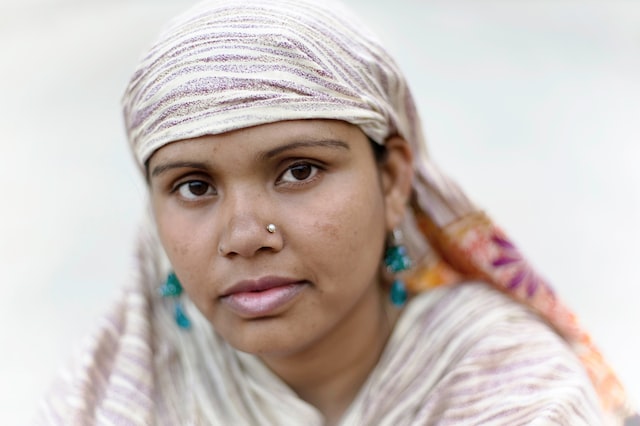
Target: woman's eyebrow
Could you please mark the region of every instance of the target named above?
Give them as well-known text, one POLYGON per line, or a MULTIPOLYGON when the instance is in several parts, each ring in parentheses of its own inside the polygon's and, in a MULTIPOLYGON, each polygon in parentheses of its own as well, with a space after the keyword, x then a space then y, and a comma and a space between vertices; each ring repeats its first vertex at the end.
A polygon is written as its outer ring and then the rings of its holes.
MULTIPOLYGON (((283 145, 274 148, 258 154, 259 159, 269 159, 283 152, 300 148, 317 147, 329 147, 350 150, 349 146, 345 141, 330 139, 323 139, 321 140, 298 141, 283 145)), ((150 174, 151 177, 155 177, 169 170, 177 168, 191 168, 206 171, 210 170, 206 163, 196 162, 175 161, 157 165, 152 170, 150 174)))
POLYGON ((179 162, 171 162, 157 165, 153 169, 151 173, 151 177, 154 177, 167 171, 172 169, 179 168, 191 168, 206 171, 210 168, 204 163, 198 162, 179 162))
POLYGON ((300 148, 319 147, 341 148, 340 149, 350 150, 349 145, 344 141, 332 139, 323 139, 319 140, 297 141, 282 145, 258 154, 258 159, 270 159, 286 151, 300 148))

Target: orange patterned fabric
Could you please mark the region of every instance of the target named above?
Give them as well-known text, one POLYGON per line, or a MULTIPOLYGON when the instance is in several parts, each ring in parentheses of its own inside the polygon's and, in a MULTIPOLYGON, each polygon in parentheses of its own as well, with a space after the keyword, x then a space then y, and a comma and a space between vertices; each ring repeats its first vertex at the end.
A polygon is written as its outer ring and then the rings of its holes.
POLYGON ((574 313, 562 303, 545 280, 538 275, 502 230, 498 227, 482 212, 471 213, 440 229, 419 209, 414 207, 418 227, 443 258, 432 258, 430 262, 420 265, 407 280, 408 288, 415 293, 441 285, 453 284, 467 278, 482 279, 535 311, 569 342, 580 359, 593 383, 605 410, 621 421, 633 415, 627 396, 622 385, 585 330, 581 328, 574 313))

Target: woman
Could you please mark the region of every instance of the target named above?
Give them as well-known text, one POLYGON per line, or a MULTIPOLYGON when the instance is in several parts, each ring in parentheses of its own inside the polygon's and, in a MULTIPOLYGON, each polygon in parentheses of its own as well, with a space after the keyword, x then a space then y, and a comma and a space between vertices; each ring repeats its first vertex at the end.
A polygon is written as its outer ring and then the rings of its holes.
POLYGON ((124 117, 133 152, 148 182, 152 218, 143 231, 139 251, 139 277, 105 319, 72 373, 63 376, 42 411, 42 422, 58 424, 532 424, 620 424, 632 414, 623 389, 573 317, 506 238, 426 156, 420 122, 408 88, 397 66, 364 26, 339 4, 279 0, 203 2, 172 22, 139 65, 124 96, 124 117))

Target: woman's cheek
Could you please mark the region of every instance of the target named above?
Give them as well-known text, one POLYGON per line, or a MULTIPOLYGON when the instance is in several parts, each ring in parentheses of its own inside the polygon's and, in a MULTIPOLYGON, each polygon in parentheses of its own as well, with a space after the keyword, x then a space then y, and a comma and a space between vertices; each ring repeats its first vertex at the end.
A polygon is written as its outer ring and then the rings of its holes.
POLYGON ((384 232, 383 198, 377 185, 366 182, 358 185, 345 185, 340 192, 333 192, 331 198, 325 198, 323 202, 318 202, 314 216, 314 221, 310 228, 316 231, 316 240, 323 240, 324 249, 338 256, 350 256, 355 252, 367 251, 367 247, 375 241, 369 241, 374 234, 384 232))
POLYGON ((198 226, 194 223, 190 222, 188 218, 173 211, 174 212, 161 212, 156 217, 161 241, 171 263, 174 268, 185 281, 191 281, 184 275, 193 271, 195 267, 203 261, 197 257, 204 255, 204 252, 200 246, 202 242, 208 240, 204 236, 204 230, 197 230, 198 226))

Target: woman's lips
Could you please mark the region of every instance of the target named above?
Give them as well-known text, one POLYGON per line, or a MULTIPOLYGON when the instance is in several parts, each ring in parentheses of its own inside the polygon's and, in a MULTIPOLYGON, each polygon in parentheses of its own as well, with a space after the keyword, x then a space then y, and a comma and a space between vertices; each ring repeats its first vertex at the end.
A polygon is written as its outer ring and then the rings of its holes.
POLYGON ((268 277, 254 281, 243 281, 230 288, 220 299, 224 303, 233 311, 240 316, 248 318, 256 318, 274 314, 280 308, 296 297, 306 286, 308 282, 268 277))

